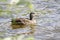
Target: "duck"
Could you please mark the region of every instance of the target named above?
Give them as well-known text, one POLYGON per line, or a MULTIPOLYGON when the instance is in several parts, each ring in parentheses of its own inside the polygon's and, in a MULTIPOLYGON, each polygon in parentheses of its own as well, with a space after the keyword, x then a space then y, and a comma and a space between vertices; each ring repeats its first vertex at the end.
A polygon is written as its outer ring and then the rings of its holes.
POLYGON ((36 17, 37 14, 33 12, 32 11, 29 15, 29 18, 18 18, 12 19, 11 24, 12 22, 12 29, 24 28, 27 26, 30 26, 31 30, 35 27, 32 27, 36 25, 35 15, 36 17))
POLYGON ((13 25, 35 25, 36 24, 36 20, 35 20, 34 16, 36 16, 36 13, 32 12, 29 14, 29 18, 18 18, 14 19, 11 21, 13 25))

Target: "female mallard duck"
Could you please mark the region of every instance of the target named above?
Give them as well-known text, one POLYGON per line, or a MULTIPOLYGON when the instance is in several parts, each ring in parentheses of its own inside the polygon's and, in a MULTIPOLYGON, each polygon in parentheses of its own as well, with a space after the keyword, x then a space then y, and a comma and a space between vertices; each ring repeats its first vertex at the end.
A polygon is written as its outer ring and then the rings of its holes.
POLYGON ((12 25, 15 25, 11 28, 15 29, 18 28, 25 28, 23 27, 27 26, 31 25, 29 26, 37 24, 36 23, 36 19, 35 21, 34 17, 36 14, 32 12, 31 12, 29 16, 30 16, 30 19, 26 18, 17 18, 12 20, 12 25), (19 26, 18 27, 18 25, 19 25, 19 26))

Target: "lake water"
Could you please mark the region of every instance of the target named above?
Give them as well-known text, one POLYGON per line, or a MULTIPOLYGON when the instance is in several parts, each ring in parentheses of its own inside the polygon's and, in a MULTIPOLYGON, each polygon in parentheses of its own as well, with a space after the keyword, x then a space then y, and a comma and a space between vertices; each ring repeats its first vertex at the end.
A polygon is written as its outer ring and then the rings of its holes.
MULTIPOLYGON (((35 40, 60 40, 60 0, 34 0, 32 2, 34 4, 34 8, 39 11, 37 12, 39 15, 36 17, 36 20, 37 20, 37 25, 35 29, 36 30, 33 36, 34 36, 35 40), (43 10, 45 13, 39 12, 40 11, 43 10), (47 12, 45 12, 46 10, 47 12)), ((9 24, 11 23, 7 21, 11 21, 11 18, 6 18, 7 16, 5 15, 6 17, 2 16, 2 17, 0 17, 0 31, 1 31, 1 33, 3 33, 2 35, 0 35, 1 37, 9 36, 13 34, 16 34, 16 31, 17 33, 22 33, 21 31, 23 31, 23 32, 27 32, 27 31, 29 32, 28 30, 30 29, 25 28, 25 29, 16 29, 16 30, 13 30, 9 28, 9 24), (20 30, 22 30, 20 31, 20 30), (26 31, 25 30, 26 30, 26 31), (4 32, 4 33, 3 33, 4 32)), ((24 12, 20 13, 20 15, 24 12)), ((25 16, 22 16, 22 17, 25 17, 25 16)), ((18 16, 19 14, 17 14, 18 16)), ((19 16, 20 18, 21 16, 19 16)), ((26 16, 26 17, 28 17, 26 16)))

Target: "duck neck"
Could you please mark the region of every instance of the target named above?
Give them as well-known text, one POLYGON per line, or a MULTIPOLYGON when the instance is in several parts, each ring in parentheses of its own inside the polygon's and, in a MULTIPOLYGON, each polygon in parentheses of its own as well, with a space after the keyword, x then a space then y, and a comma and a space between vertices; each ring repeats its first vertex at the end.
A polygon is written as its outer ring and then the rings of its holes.
POLYGON ((33 20, 34 19, 32 14, 30 14, 30 20, 33 20))

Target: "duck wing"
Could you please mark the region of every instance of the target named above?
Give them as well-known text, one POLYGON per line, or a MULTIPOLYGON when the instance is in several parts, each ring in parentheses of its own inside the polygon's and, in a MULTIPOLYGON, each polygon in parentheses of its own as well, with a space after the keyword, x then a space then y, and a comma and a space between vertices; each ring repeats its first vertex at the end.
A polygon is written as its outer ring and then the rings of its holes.
POLYGON ((25 18, 20 18, 16 20, 17 24, 20 24, 25 25, 29 23, 29 19, 25 18))

